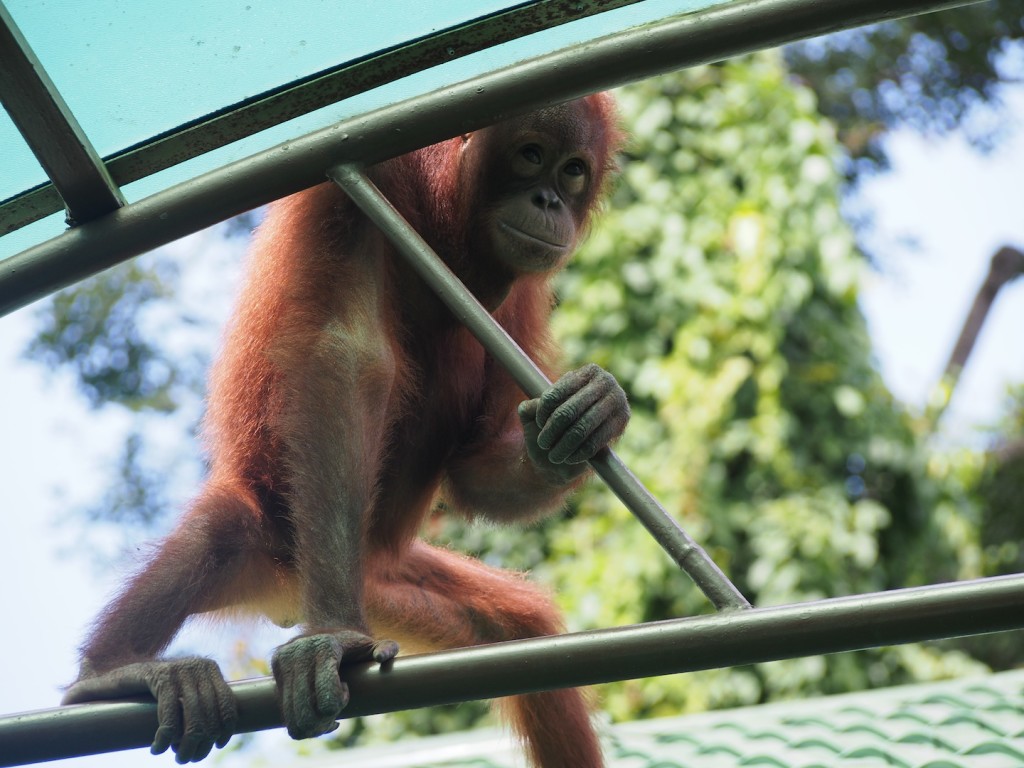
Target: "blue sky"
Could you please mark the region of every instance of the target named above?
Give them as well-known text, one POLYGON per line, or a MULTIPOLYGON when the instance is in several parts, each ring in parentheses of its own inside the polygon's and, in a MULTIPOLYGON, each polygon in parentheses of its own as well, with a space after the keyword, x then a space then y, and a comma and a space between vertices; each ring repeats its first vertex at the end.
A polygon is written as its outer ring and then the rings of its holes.
MULTIPOLYGON (((982 156, 969 148, 959 136, 930 142, 905 132, 891 138, 894 171, 868 183, 864 188, 876 221, 875 243, 889 245, 877 248, 882 270, 869 276, 862 299, 876 354, 889 387, 903 402, 922 408, 947 359, 978 287, 987 273, 990 257, 1004 244, 1024 249, 1024 216, 1019 178, 1024 169, 1024 90, 1017 88, 1007 94, 1009 139, 990 155, 982 156), (916 250, 901 248, 896 241, 908 235, 918 241, 916 250)), ((995 420, 1007 382, 1024 382, 1024 277, 1006 286, 1000 293, 955 394, 945 427, 953 441, 970 441, 972 429, 995 420)))

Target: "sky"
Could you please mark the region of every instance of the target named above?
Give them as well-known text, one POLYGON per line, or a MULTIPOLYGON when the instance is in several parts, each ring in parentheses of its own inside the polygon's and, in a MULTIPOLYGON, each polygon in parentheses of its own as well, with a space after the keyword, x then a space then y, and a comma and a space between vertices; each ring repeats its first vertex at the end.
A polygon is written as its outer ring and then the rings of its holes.
MULTIPOLYGON (((1020 180, 1024 167, 1024 90, 1017 88, 1006 95, 1010 138, 993 153, 984 157, 971 150, 958 135, 942 141, 924 141, 909 132, 895 134, 890 141, 893 171, 867 183, 865 190, 878 232, 873 241, 890 246, 875 249, 881 268, 869 276, 862 299, 876 354, 888 386, 902 401, 921 409, 942 372, 976 292, 986 276, 991 258, 1004 244, 1024 249, 1024 217, 1020 180), (916 250, 901 249, 897 241, 908 236, 916 240, 916 250)), ((970 440, 972 431, 996 420, 1007 382, 1024 381, 1024 279, 1017 279, 1000 292, 955 393, 943 427, 954 440, 970 440)))
MULTIPOLYGON (((81 527, 67 519, 80 504, 99 497, 105 476, 98 468, 98 457, 113 455, 123 424, 111 411, 89 412, 67 379, 50 377, 20 357, 33 328, 31 306, 2 319, 0 338, 0 478, 0 506, 3 510, 9 550, 0 562, 0 612, 6 628, 0 641, 0 714, 28 711, 57 705, 61 686, 74 679, 77 647, 88 625, 120 581, 121 571, 97 569, 78 541, 81 527)), ((867 281, 862 300, 881 371, 895 394, 912 408, 921 409, 942 368, 993 252, 1004 243, 1024 247, 1024 217, 1021 213, 1020 179, 1024 177, 1024 89, 1011 93, 1009 113, 1018 124, 1008 140, 989 156, 978 156, 956 138, 927 142, 907 133, 893 137, 894 171, 865 185, 866 202, 875 212, 878 235, 880 267, 867 281), (920 248, 909 252, 896 244, 907 234, 917 239, 920 248)), ((947 416, 952 440, 977 445, 977 429, 997 419, 1001 394, 1008 382, 1024 380, 1024 278, 1001 294, 947 416)), ((78 768, 172 765, 169 755, 158 764, 143 751, 74 760, 78 768)), ((220 241, 215 234, 200 233, 170 247, 184 259, 220 241)), ((281 745, 281 734, 266 736, 268 745, 281 745)), ((226 630, 221 643, 231 642, 231 632, 226 630)))

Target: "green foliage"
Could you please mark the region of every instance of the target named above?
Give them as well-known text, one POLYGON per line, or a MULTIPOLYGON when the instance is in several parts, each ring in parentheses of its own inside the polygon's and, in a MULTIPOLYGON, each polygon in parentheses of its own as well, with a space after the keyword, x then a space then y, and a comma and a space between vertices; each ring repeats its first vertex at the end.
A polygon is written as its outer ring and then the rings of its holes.
MULTIPOLYGON (((1018 385, 1009 391, 1006 417, 998 429, 994 447, 987 455, 977 460, 976 475, 971 483, 980 502, 980 518, 977 529, 982 549, 981 564, 984 575, 991 576, 1024 572, 1024 452, 1024 385, 1018 385)), ((962 639, 949 645, 963 650, 996 669, 1009 669, 1021 666, 1021 649, 1024 645, 1024 632, 1018 631, 962 639)))
POLYGON ((986 572, 993 575, 1024 572, 1024 552, 1021 547, 1024 540, 1024 496, 1020 493, 1024 485, 1024 384, 1013 389, 1009 396, 1008 414, 999 432, 1004 436, 987 458, 978 485, 978 492, 984 501, 981 531, 981 541, 984 548, 986 572))
POLYGON ((983 148, 999 135, 999 126, 979 118, 978 106, 998 106, 1002 82, 1020 79, 1020 43, 1024 35, 1024 5, 1018 0, 995 0, 849 31, 788 47, 785 56, 791 70, 811 86, 819 98, 819 111, 837 124, 841 140, 852 161, 851 173, 885 167, 887 161, 882 141, 887 130, 905 126, 929 134, 959 130, 983 148))
POLYGON ((74 373, 80 390, 92 407, 96 408, 111 401, 133 410, 153 410, 166 413, 175 410, 177 403, 173 393, 178 378, 178 367, 139 325, 144 307, 173 294, 177 279, 177 269, 171 260, 133 260, 58 293, 38 311, 39 332, 26 350, 26 356, 52 368, 67 367, 74 373))
POLYGON ((238 258, 257 214, 236 217, 218 228, 104 271, 41 302, 35 312, 38 330, 24 354, 57 374, 70 375, 87 404, 94 409, 106 408, 106 424, 119 424, 124 434, 121 449, 103 468, 110 475, 105 492, 73 513, 90 524, 84 535, 101 560, 109 559, 112 550, 110 533, 115 526, 123 528, 123 540, 137 540, 139 529, 156 527, 193 491, 200 469, 194 435, 200 412, 208 358, 230 300, 238 258), (203 251, 203 258, 180 270, 177 254, 203 251))
MULTIPOLYGON (((838 210, 839 178, 833 169, 838 153, 831 126, 818 115, 812 92, 789 81, 777 54, 679 73, 624 90, 621 100, 634 140, 613 208, 564 280, 558 325, 573 361, 591 358, 612 368, 630 393, 636 416, 620 451, 633 469, 759 606, 793 602, 958 577, 965 559, 952 535, 969 506, 949 497, 929 475, 908 420, 893 401, 872 365, 866 330, 856 302, 863 261, 838 210), (933 512, 941 501, 947 517, 933 512)), ((686 615, 705 609, 705 602, 606 493, 594 485, 579 501, 580 513, 559 535, 565 556, 551 568, 559 593, 585 626, 686 615), (600 604, 580 613, 588 595, 600 594, 600 604)), ((787 662, 739 672, 743 684, 703 688, 703 682, 670 679, 642 683, 648 713, 736 703, 821 690, 844 690, 878 682, 867 671, 871 663, 824 659, 787 662)), ((608 697, 614 713, 638 710, 615 702, 637 684, 611 687, 608 697)), ((892 662, 889 681, 909 676, 907 665, 892 662)))
POLYGON ((110 484, 98 502, 88 507, 84 512, 91 523, 112 523, 120 526, 151 527, 165 518, 169 507, 166 497, 166 475, 147 466, 144 460, 145 437, 134 429, 126 438, 120 454, 116 461, 117 481, 110 484))

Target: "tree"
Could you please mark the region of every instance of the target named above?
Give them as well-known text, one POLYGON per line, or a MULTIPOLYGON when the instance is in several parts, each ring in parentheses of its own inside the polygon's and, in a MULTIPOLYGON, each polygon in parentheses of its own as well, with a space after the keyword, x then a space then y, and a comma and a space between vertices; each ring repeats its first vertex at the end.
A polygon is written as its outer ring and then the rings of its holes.
POLYGON ((25 349, 25 357, 55 371, 73 376, 87 406, 100 418, 121 418, 126 424, 123 447, 104 466, 110 476, 107 492, 84 509, 84 540, 92 543, 104 559, 117 555, 110 547, 111 536, 91 536, 95 529, 122 531, 121 541, 131 544, 167 524, 170 515, 191 495, 202 469, 193 436, 201 414, 206 368, 218 337, 218 329, 233 301, 238 265, 256 216, 249 214, 109 270, 69 288, 42 302, 36 311, 38 333, 25 349))
POLYGON ((982 106, 999 107, 1004 84, 1021 81, 1020 42, 1024 35, 1024 6, 1017 0, 994 0, 987 2, 853 30, 788 47, 785 53, 789 68, 816 92, 820 113, 835 123, 849 163, 847 170, 850 177, 888 167, 884 139, 889 131, 906 127, 932 136, 959 130, 983 149, 1001 134, 997 122, 987 119, 982 106))

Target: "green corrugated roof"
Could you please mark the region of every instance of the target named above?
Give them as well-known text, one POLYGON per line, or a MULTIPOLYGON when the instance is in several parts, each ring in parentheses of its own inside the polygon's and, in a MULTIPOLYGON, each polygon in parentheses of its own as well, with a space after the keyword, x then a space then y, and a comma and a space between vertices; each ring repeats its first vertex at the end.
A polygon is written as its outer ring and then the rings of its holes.
MULTIPOLYGON (((604 729, 609 768, 875 768, 1019 768, 1024 765, 1024 670, 978 678, 904 687, 615 725, 604 729)), ((483 730, 372 748, 353 749, 344 753, 345 768, 519 768, 523 766, 508 738, 496 730, 483 730)), ((338 752, 330 762, 340 764, 338 752)))

